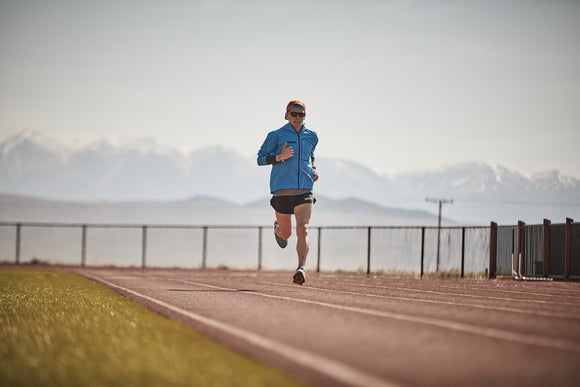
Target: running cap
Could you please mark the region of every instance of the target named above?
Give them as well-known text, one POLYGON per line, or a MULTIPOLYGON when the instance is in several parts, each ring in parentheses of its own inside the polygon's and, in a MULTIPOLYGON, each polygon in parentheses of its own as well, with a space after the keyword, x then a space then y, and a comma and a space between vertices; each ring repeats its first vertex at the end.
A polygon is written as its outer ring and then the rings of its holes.
POLYGON ((304 109, 302 110, 306 111, 306 106, 302 101, 298 100, 291 100, 288 104, 286 109, 286 113, 287 113, 293 108, 300 109, 304 109))

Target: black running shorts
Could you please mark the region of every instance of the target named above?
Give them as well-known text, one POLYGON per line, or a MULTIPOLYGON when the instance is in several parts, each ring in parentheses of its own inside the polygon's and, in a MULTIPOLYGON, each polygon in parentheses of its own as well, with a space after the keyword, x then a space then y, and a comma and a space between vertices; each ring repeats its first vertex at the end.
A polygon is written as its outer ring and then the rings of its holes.
POLYGON ((270 201, 271 206, 279 213, 288 214, 294 214, 294 208, 299 205, 309 203, 313 204, 317 201, 312 192, 302 194, 298 195, 280 196, 273 196, 270 201))

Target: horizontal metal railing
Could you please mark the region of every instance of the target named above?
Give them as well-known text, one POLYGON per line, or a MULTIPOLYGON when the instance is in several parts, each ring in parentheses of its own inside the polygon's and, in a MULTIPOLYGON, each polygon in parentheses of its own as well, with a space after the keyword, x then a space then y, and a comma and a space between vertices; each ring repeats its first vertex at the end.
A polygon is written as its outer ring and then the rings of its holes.
MULTIPOLYGON (((62 263, 84 265, 127 265, 144 267, 177 266, 207 268, 211 267, 276 268, 293 264, 288 257, 296 254, 282 254, 274 243, 264 243, 264 228, 271 234, 272 226, 226 225, 127 224, 82 223, 0 222, 0 261, 19 263, 29 262, 35 259, 46 261, 42 254, 51 255, 50 251, 65 250, 48 259, 49 263, 62 263), (122 259, 106 258, 116 254, 96 252, 113 248, 126 249, 119 253, 122 259), (157 262, 150 262, 150 251, 153 247, 166 252, 156 251, 157 262), (187 257, 180 261, 170 262, 169 257, 186 253, 187 257), (73 234, 59 233, 54 230, 70 229, 73 234), (265 255, 270 260, 264 265, 265 255), (96 234, 90 244, 91 234, 96 234), (10 246, 14 248, 10 258, 10 246), (138 253, 140 262, 134 259, 138 253), (23 253, 25 246, 30 251, 23 253), (130 261, 126 261, 126 256, 131 256, 130 261)), ((356 270, 368 273, 372 271, 391 271, 414 272, 423 275, 429 272, 453 272, 462 277, 466 274, 487 275, 489 252, 489 227, 477 226, 461 227, 410 226, 321 226, 310 228, 311 249, 309 263, 311 270, 356 270), (438 239, 444 240, 440 248, 438 239)))

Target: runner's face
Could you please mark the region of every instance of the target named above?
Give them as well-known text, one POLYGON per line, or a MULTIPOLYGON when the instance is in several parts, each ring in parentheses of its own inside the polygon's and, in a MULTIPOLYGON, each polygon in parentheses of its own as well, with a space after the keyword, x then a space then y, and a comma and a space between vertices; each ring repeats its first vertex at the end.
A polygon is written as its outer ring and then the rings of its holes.
POLYGON ((294 108, 293 108, 288 112, 287 117, 292 126, 296 127, 296 126, 300 127, 303 123, 305 119, 304 109, 294 108), (295 118, 293 115, 294 112, 295 118))

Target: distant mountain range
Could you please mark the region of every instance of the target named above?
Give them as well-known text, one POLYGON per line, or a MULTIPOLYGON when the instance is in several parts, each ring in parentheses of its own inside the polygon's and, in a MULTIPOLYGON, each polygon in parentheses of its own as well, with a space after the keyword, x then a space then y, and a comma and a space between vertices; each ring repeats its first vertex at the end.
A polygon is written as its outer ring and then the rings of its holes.
MULTIPOLYGON (((267 203, 269 168, 256 166, 255 159, 244 158, 234 151, 219 147, 206 148, 187 154, 163 147, 151 140, 122 143, 100 140, 83 143, 67 143, 47 133, 25 131, 0 142, 0 192, 7 193, 2 197, 15 199, 14 194, 67 203, 67 207, 110 202, 134 202, 135 213, 148 213, 138 206, 158 207, 163 222, 171 221, 171 217, 161 215, 167 203, 186 205, 200 204, 200 196, 214 204, 221 199, 213 218, 219 218, 218 212, 248 209, 261 203, 271 216, 267 203)), ((580 180, 564 175, 557 171, 546 171, 527 177, 504 166, 481 163, 463 163, 439 170, 403 174, 393 177, 380 175, 364 165, 348 160, 318 159, 318 166, 321 177, 315 188, 320 199, 316 207, 322 212, 326 205, 329 215, 336 214, 333 224, 339 224, 341 218, 352 223, 375 220, 375 224, 394 224, 388 218, 404 223, 427 222, 432 225, 437 213, 437 205, 425 201, 426 197, 453 199, 453 204, 443 205, 444 217, 461 223, 487 224, 491 221, 513 224, 521 219, 529 223, 540 223, 544 217, 556 223, 563 222, 566 217, 580 219, 580 180), (372 220, 362 216, 365 212, 373 215, 372 220)), ((0 219, 8 220, 8 201, 2 200, 0 219)), ((251 211, 240 219, 239 224, 254 223, 251 211)))

